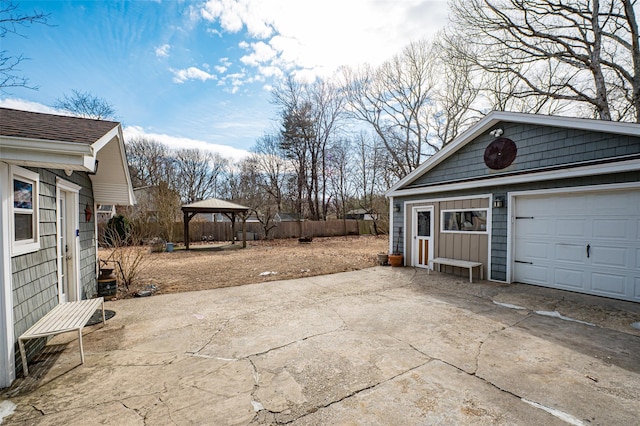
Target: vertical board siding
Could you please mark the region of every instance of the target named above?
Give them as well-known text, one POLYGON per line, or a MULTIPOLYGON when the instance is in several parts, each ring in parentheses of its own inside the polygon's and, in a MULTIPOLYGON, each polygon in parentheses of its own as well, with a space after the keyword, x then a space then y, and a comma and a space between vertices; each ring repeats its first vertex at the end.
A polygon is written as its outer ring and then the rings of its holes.
MULTIPOLYGON (((79 211, 80 233, 80 282, 82 298, 94 297, 96 293, 94 226, 94 214, 88 223, 85 219, 84 209, 87 203, 93 209, 92 185, 87 173, 74 172, 71 177, 65 176, 61 170, 27 168, 39 174, 40 178, 38 211, 39 215, 40 249, 35 252, 13 257, 11 261, 12 270, 15 353, 19 354, 17 338, 58 304, 57 225, 56 176, 81 186, 79 211)), ((27 356, 31 359, 46 343, 46 338, 29 340, 26 345, 27 356)), ((16 362, 16 374, 22 370, 21 362, 16 362)))
MULTIPOLYGON (((482 262, 485 268, 488 266, 488 234, 455 233, 440 233, 440 222, 435 230, 439 237, 438 241, 435 246, 436 250, 433 257, 443 257, 462 260, 482 262)), ((439 207, 437 214, 440 220, 441 210, 463 210, 477 208, 489 208, 488 201, 486 198, 467 198, 448 201, 444 200, 438 203, 439 207)), ((468 270, 446 265, 440 267, 442 272, 463 276, 468 276, 468 270)))

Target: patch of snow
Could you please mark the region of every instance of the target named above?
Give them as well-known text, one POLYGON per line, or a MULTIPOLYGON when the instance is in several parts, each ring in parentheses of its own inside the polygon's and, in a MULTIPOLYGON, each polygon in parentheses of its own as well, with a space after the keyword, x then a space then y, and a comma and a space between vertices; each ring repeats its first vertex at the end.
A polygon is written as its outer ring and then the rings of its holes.
POLYGON ((586 426, 583 422, 575 417, 569 414, 553 408, 547 407, 538 403, 528 400, 524 398, 521 398, 522 401, 536 408, 541 409, 558 418, 572 425, 577 426, 586 426))
POLYGON ((253 401, 252 399, 251 403, 255 412, 260 412, 258 411, 264 410, 264 406, 259 402, 257 401, 253 401))
POLYGON ((516 305, 506 303, 502 303, 494 301, 493 302, 494 304, 508 308, 512 309, 521 310, 526 310, 527 308, 516 305))
POLYGON ((259 276, 266 276, 273 275, 277 275, 277 272, 273 271, 267 271, 260 273, 259 276))
POLYGON ((205 318, 205 316, 201 314, 193 314, 193 318, 194 317, 199 320, 201 320, 205 318))
POLYGON ((631 327, 636 329, 640 329, 640 322, 634 322, 636 323, 632 323, 631 326, 631 327))
POLYGON ((2 400, 4 401, 0 401, 0 424, 2 424, 3 420, 3 418, 7 417, 13 414, 16 408, 16 405, 12 402, 8 400, 2 400))
POLYGON ((535 311, 536 314, 558 318, 563 320, 575 322, 591 326, 596 326, 595 324, 575 319, 561 315, 559 312, 555 311, 535 311))

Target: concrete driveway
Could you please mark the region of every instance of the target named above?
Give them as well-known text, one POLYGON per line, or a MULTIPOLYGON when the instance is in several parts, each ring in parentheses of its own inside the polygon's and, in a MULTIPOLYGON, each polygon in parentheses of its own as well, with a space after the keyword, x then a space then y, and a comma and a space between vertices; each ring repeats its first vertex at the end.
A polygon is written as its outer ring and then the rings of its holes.
POLYGON ((51 341, 40 361, 32 363, 32 377, 18 381, 0 397, 0 413, 5 424, 53 425, 128 424, 229 425, 289 424, 300 425, 539 424, 637 425, 640 417, 640 331, 629 325, 640 320, 640 305, 522 285, 512 286, 486 282, 470 284, 461 278, 406 268, 376 267, 368 270, 296 280, 110 302, 106 306, 117 313, 106 325, 85 329, 85 365, 79 365, 77 342, 72 334, 59 336, 51 341))

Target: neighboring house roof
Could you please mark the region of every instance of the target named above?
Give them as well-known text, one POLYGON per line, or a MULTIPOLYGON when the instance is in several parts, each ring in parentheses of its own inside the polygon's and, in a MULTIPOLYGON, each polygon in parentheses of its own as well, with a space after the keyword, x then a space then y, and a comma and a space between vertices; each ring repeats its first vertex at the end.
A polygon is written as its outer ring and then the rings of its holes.
POLYGON ((0 108, 0 160, 13 164, 25 166, 89 172, 92 181, 95 202, 99 204, 133 205, 135 201, 128 169, 121 124, 117 122, 99 120, 0 108))
POLYGON ((276 214, 277 218, 282 222, 288 222, 299 221, 301 216, 296 213, 288 213, 280 212, 276 214))
MULTIPOLYGON (((410 188, 413 182, 443 162, 466 145, 500 123, 504 122, 583 130, 588 131, 634 136, 640 136, 640 125, 633 123, 607 121, 532 114, 497 111, 493 111, 450 143, 446 145, 417 168, 394 185, 386 193, 387 197, 402 195, 408 195, 415 192, 424 192, 424 188, 410 188)), ((635 170, 638 166, 637 160, 633 160, 634 164, 628 166, 635 170)), ((497 173, 492 178, 501 177, 497 173)))

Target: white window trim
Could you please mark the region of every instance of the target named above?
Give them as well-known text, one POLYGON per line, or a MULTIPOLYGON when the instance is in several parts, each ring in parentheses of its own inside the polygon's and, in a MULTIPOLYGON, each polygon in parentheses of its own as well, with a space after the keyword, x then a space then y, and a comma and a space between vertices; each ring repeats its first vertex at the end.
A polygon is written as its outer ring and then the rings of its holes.
POLYGON ((40 235, 39 212, 40 202, 39 198, 40 180, 38 174, 14 165, 10 165, 10 172, 9 186, 10 194, 10 201, 9 206, 10 212, 9 216, 11 239, 11 255, 12 257, 37 251, 40 249, 40 235), (15 178, 33 182, 33 188, 32 199, 33 207, 32 211, 34 224, 33 239, 22 241, 15 241, 15 229, 14 216, 15 212, 13 194, 13 182, 15 178))
POLYGON ((483 234, 488 234, 489 224, 487 223, 484 230, 473 231, 473 230, 444 230, 445 222, 444 217, 445 213, 452 212, 462 212, 481 211, 485 212, 485 217, 488 222, 490 218, 488 208, 461 208, 457 209, 448 209, 440 211, 441 218, 440 219, 440 233, 463 234, 470 234, 474 235, 483 234))

